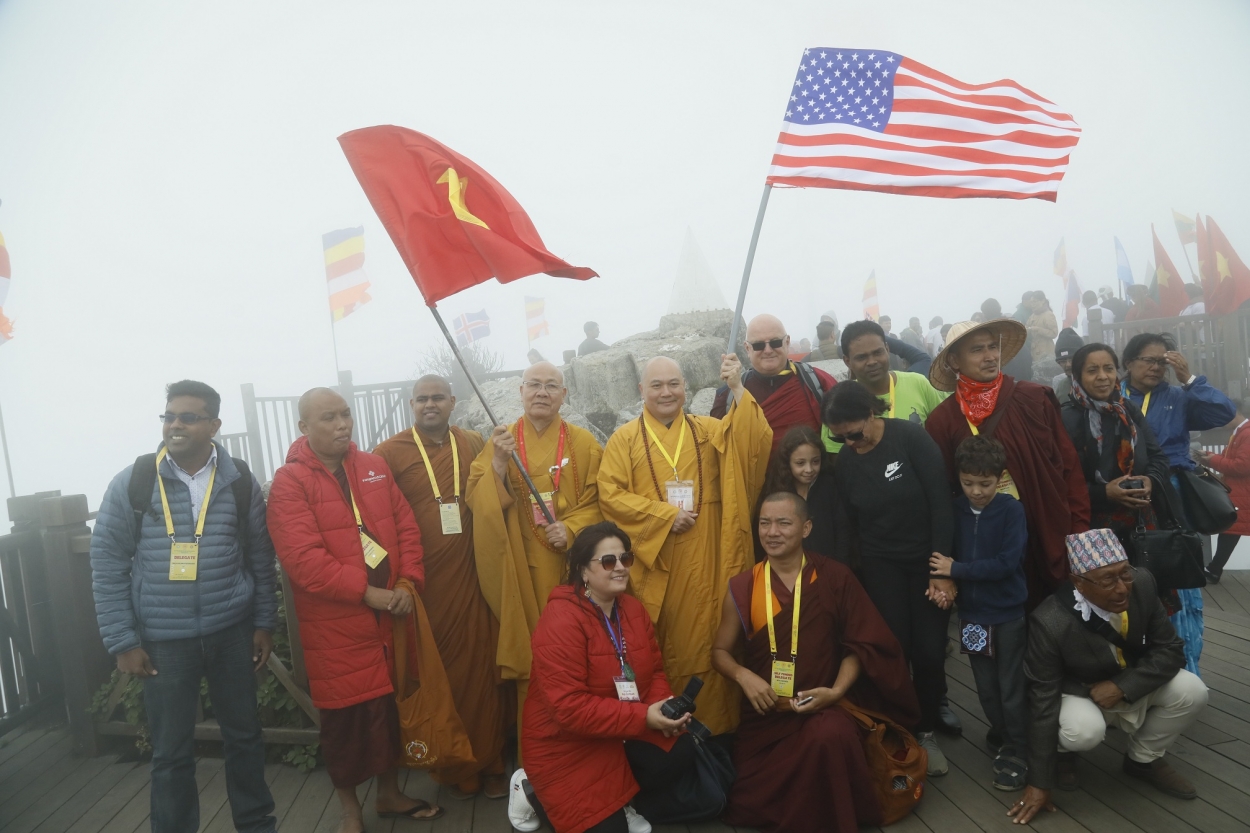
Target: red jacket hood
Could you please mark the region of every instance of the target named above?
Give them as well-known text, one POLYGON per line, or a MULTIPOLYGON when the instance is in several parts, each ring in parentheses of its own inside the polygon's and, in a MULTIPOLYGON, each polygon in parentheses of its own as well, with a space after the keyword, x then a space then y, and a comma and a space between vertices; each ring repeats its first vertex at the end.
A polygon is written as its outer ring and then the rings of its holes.
MULTIPOLYGON (((319 466, 323 465, 320 460, 312 449, 306 436, 300 436, 291 444, 286 457, 285 463, 301 463, 311 466, 319 466)), ((356 444, 351 442, 346 456, 351 457, 358 452, 356 444)))

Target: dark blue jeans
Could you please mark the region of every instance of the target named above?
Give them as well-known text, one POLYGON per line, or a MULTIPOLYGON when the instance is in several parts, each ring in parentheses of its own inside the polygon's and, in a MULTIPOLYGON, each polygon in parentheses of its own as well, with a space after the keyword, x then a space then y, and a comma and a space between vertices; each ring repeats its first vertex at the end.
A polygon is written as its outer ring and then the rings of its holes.
POLYGON ((144 698, 153 749, 151 781, 151 833, 195 833, 199 827, 198 791, 195 779, 194 733, 201 678, 207 678, 213 712, 220 725, 224 748, 226 784, 235 829, 244 833, 271 833, 275 830, 274 803, 265 779, 265 754, 256 698, 256 679, 253 669, 252 622, 248 620, 204 637, 163 641, 148 641, 143 645, 158 673, 144 682, 144 698))
POLYGON ((977 689, 978 696, 992 732, 1001 739, 1003 753, 1027 760, 1029 717, 1024 670, 1024 661, 1027 645, 1026 619, 1022 618, 994 626, 994 657, 968 655, 977 689))

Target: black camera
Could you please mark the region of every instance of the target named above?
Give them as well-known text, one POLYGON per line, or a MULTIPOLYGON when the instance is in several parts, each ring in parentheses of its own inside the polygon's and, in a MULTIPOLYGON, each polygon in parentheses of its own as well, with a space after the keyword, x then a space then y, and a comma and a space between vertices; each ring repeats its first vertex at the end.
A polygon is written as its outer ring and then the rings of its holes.
POLYGON ((696 676, 691 678, 682 694, 665 701, 661 707, 661 713, 669 719, 676 720, 687 714, 693 714, 697 708, 695 700, 703 685, 703 681, 696 676))
POLYGON ((1120 485, 1122 489, 1129 490, 1131 489, 1136 490, 1140 490, 1145 488, 1144 483, 1142 479, 1134 478, 1136 479, 1126 479, 1121 481, 1120 485))

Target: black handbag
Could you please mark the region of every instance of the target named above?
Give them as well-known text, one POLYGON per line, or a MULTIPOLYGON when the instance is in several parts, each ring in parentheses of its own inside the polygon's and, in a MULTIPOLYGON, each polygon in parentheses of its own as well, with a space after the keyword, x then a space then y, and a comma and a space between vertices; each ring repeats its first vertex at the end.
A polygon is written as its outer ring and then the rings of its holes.
POLYGON ((691 736, 695 744, 695 766, 673 782, 668 789, 639 792, 633 800, 634 810, 653 824, 673 824, 714 819, 726 809, 729 790, 736 776, 730 755, 720 740, 711 740, 703 726, 704 732, 692 731, 691 736))
POLYGON ((1231 498, 1229 487, 1204 466, 1199 466, 1195 471, 1176 470, 1185 512, 1190 525, 1198 532, 1209 535, 1225 532, 1237 519, 1238 511, 1231 498))
POLYGON ((1146 530, 1140 513, 1136 527, 1130 534, 1130 561, 1134 567, 1149 570, 1154 577, 1160 593, 1181 589, 1199 588, 1206 585, 1202 537, 1198 533, 1184 528, 1178 518, 1180 508, 1177 504, 1179 500, 1169 483, 1161 482, 1158 478, 1152 477, 1152 501, 1160 529, 1146 530))

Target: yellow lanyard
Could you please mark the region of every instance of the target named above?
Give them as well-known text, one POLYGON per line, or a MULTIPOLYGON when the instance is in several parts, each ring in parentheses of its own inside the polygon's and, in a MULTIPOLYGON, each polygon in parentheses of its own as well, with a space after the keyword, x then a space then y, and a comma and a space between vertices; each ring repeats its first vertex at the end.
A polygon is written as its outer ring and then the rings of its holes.
MULTIPOLYGON (((1141 409, 1142 415, 1145 416, 1148 412, 1152 391, 1144 394, 1143 403, 1141 409)), ((1131 399, 1128 388, 1127 382, 1122 385, 1122 395, 1127 399, 1131 399)))
POLYGON ((679 439, 674 456, 670 456, 659 438, 648 423, 644 419, 644 424, 647 430, 666 461, 671 467, 673 471, 674 480, 678 479, 678 465, 682 451, 685 437, 689 430, 688 422, 681 416, 682 428, 679 433, 679 439))
POLYGON ((967 420, 968 425, 972 434, 975 436, 979 436, 979 431, 977 426, 973 424, 970 420, 967 420))
MULTIPOLYGON (((434 474, 430 459, 414 426, 412 430, 414 440, 422 457, 436 502, 442 504, 442 495, 434 474)), ((449 428, 448 433, 453 460, 454 496, 457 504, 460 496, 460 469, 458 453, 454 433, 449 428)))
MULTIPOLYGON (((175 537, 175 530, 164 484, 159 469, 160 463, 167 455, 167 449, 163 447, 156 458, 157 476, 167 534, 172 541, 175 537)), ((195 537, 197 544, 203 534, 206 517, 206 513, 215 480, 216 466, 214 465, 207 484, 195 531, 195 537)))
MULTIPOLYGON (((1117 629, 1122 637, 1127 641, 1128 627, 1128 611, 1126 610, 1119 615, 1120 619, 1119 625, 1117 629)), ((1126 668, 1127 664, 1122 651, 1119 647, 1116 647, 1116 656, 1119 663, 1122 668, 1126 668)))
MULTIPOLYGON (((801 591, 806 560, 804 554, 801 564, 800 570, 795 582, 794 595, 794 606, 792 619, 791 662, 795 662, 797 655, 797 649, 801 600, 801 591)), ((777 644, 773 616, 771 584, 771 568, 770 563, 766 561, 764 570, 765 574, 766 617, 769 637, 770 651, 775 661, 777 654, 777 644)))
POLYGON ((889 372, 889 405, 888 418, 895 418, 895 377, 893 372, 889 372))

